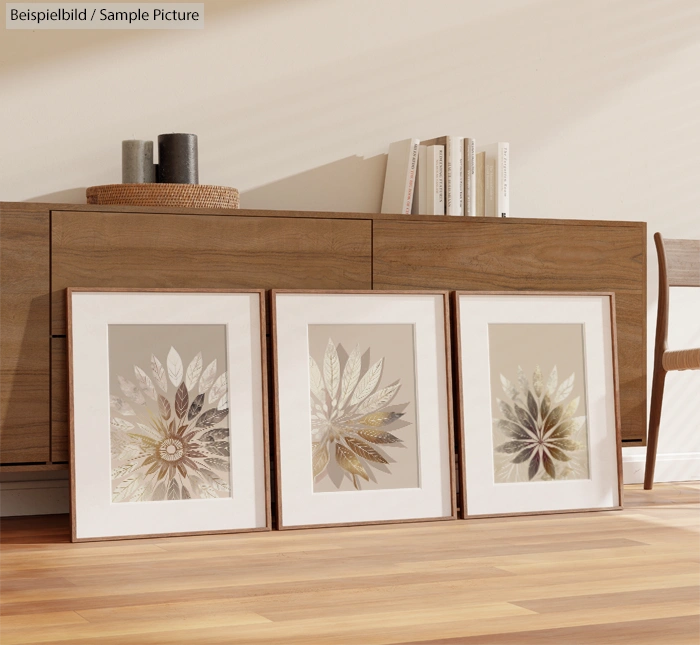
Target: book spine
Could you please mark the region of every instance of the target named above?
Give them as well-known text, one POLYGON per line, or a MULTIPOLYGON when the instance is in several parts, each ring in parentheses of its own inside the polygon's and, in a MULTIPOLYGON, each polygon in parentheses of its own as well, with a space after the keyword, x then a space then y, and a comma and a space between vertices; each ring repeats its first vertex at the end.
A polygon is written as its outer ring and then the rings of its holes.
POLYGON ((439 215, 445 215, 445 148, 443 145, 435 146, 436 151, 435 178, 436 186, 434 194, 434 214, 439 215))
POLYGON ((420 195, 422 186, 421 185, 421 165, 423 161, 421 157, 421 150, 422 146, 419 146, 418 160, 417 164, 416 177, 413 194, 411 210, 411 214, 416 215, 420 214, 420 201, 421 197, 420 195))
POLYGON ((417 175, 418 153, 419 143, 417 139, 413 139, 411 142, 409 163, 403 204, 402 214, 411 214, 413 195, 417 175))
POLYGON ((483 217, 485 214, 484 204, 485 192, 485 152, 479 152, 476 156, 476 216, 483 217))
POLYGON ((446 215, 459 216, 463 215, 463 143, 461 137, 451 136, 446 137, 446 215))
POLYGON ((428 177, 433 168, 428 164, 427 146, 420 145, 418 155, 418 177, 415 188, 417 194, 413 204, 417 203, 418 214, 423 215, 428 214, 427 206, 428 204, 428 198, 432 195, 428 191, 428 177))
POLYGON ((381 213, 410 214, 416 176, 417 156, 419 139, 405 139, 390 144, 388 153, 381 207, 381 213))
POLYGON ((425 193, 425 214, 429 215, 433 214, 434 204, 435 176, 435 152, 432 146, 425 146, 425 152, 424 157, 421 157, 421 151, 419 148, 419 182, 422 178, 422 171, 421 167, 424 163, 425 173, 425 184, 421 188, 425 193))
POLYGON ((500 217, 510 217, 509 200, 509 144, 506 142, 499 142, 498 146, 497 169, 497 192, 496 215, 500 217))
MULTIPOLYGON (((438 156, 440 146, 433 145, 426 148, 426 214, 430 215, 445 214, 439 212, 443 197, 441 193, 443 184, 439 177, 442 167, 442 162, 438 156)), ((421 161, 419 159, 419 175, 421 161)))
POLYGON ((477 215, 476 208, 476 159, 475 140, 472 138, 464 138, 464 145, 464 215, 472 217, 477 215))
POLYGON ((484 201, 484 212, 486 217, 492 217, 496 216, 496 164, 494 159, 486 155, 485 164, 485 188, 484 192, 485 196, 484 201))

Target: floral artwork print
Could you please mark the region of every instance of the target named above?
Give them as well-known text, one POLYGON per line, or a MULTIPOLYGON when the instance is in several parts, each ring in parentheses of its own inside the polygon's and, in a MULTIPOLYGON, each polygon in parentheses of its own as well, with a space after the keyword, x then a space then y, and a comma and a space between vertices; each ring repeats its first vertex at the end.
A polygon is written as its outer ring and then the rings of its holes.
POLYGON ((230 466, 228 416, 228 385, 226 371, 218 372, 217 358, 205 364, 201 350, 189 359, 186 369, 181 354, 172 346, 166 356, 151 355, 147 365, 133 365, 133 374, 117 375, 121 396, 110 395, 112 466, 112 502, 127 502, 198 499, 230 497, 229 480, 230 466))
POLYGON ((497 481, 547 481, 569 479, 580 479, 588 477, 588 459, 584 415, 575 416, 580 406, 580 396, 567 401, 574 387, 575 377, 573 373, 559 384, 556 364, 552 370, 545 384, 539 365, 535 369, 530 383, 524 371, 518 366, 517 386, 500 373, 501 386, 508 400, 496 399, 501 417, 494 420, 495 446, 495 458, 503 455, 505 459, 496 459, 497 481))
POLYGON ((400 379, 381 387, 385 361, 384 356, 363 370, 363 354, 358 343, 348 356, 341 343, 336 344, 328 337, 321 368, 311 355, 309 361, 313 478, 317 482, 327 476, 332 468, 339 468, 345 479, 349 479, 355 489, 361 490, 364 482, 375 481, 375 469, 391 474, 390 464, 395 462, 396 448, 403 447, 403 439, 395 433, 410 424, 401 421, 408 403, 396 404, 395 400, 402 386, 400 379))

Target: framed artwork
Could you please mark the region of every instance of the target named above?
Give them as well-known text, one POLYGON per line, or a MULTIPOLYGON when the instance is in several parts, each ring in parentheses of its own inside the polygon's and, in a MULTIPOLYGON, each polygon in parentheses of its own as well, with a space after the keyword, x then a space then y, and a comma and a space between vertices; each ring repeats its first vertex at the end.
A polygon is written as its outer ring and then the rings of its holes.
POLYGON ((458 399, 462 471, 463 517, 541 513, 621 508, 621 453, 613 293, 551 293, 529 292, 512 293, 456 292, 454 301, 457 365, 458 399))
POLYGON ((294 291, 272 291, 272 312, 274 360, 278 528, 283 528, 455 518, 448 292, 294 291))
POLYGON ((78 541, 183 534, 263 530, 271 529, 269 505, 264 291, 68 289, 68 355, 70 392, 72 539, 78 541))

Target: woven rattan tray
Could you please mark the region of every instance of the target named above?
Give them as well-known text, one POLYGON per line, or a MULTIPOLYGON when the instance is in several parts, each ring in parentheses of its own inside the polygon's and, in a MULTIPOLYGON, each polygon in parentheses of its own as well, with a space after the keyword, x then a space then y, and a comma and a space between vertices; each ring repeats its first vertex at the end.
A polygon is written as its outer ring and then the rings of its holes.
POLYGON ((99 205, 169 206, 197 208, 211 208, 234 209, 239 208, 239 193, 237 189, 222 186, 158 183, 149 183, 145 184, 117 184, 94 186, 86 188, 87 203, 99 205))

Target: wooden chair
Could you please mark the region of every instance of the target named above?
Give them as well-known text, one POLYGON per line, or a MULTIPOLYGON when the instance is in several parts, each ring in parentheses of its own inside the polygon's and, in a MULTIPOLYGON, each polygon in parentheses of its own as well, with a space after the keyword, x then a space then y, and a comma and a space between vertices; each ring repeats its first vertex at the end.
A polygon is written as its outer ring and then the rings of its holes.
POLYGON ((665 379, 667 371, 700 369, 700 348, 669 351, 667 347, 669 304, 669 287, 700 287, 700 240, 669 239, 665 241, 658 231, 654 236, 657 251, 659 268, 659 291, 653 376, 644 484, 644 489, 652 490, 665 379))

